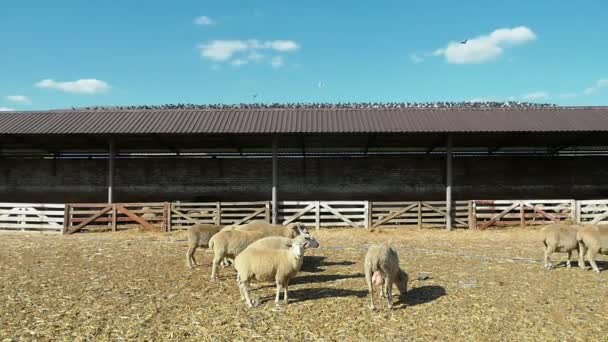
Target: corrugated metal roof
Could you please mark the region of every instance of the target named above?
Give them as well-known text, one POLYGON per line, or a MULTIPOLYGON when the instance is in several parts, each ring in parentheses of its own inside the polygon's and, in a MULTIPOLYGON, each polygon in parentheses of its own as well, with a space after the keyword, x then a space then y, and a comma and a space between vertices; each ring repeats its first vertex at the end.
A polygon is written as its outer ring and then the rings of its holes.
POLYGON ((260 109, 203 109, 112 109, 43 111, 37 112, 0 112, 0 134, 147 134, 151 133, 168 134, 261 134, 316 133, 392 133, 459 132, 579 132, 608 131, 608 107, 555 107, 536 109, 510 109, 502 108, 474 109, 470 108, 462 109, 374 108, 346 109, 304 108, 260 109))

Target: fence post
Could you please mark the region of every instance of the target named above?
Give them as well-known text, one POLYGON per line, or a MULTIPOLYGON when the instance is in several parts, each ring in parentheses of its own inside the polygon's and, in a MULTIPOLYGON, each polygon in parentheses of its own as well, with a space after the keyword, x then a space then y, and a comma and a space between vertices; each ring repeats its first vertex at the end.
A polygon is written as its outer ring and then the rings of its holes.
POLYGON ((526 227, 525 218, 525 209, 524 204, 520 202, 520 228, 524 228, 526 227))
POLYGON ((369 201, 365 201, 364 206, 364 225, 367 230, 371 229, 372 205, 373 204, 369 201))
POLYGON ((472 200, 468 201, 469 221, 469 229, 471 230, 475 230, 477 229, 476 210, 476 204, 475 200, 472 200))
POLYGON ((270 202, 268 201, 266 201, 265 206, 265 220, 270 223, 271 219, 270 202))
POLYGON ((320 220, 320 201, 316 201, 315 204, 315 227, 317 231, 319 231, 321 223, 320 220))
POLYGON ((576 223, 580 224, 581 222, 581 217, 580 219, 581 211, 581 205, 580 201, 576 200, 572 200, 572 220, 576 223))
POLYGON ((171 230, 171 204, 167 202, 165 202, 163 206, 163 219, 164 231, 166 232, 170 232, 171 230))
POLYGON ((71 224, 71 215, 70 213, 71 209, 71 205, 69 204, 65 204, 64 209, 64 216, 63 229, 62 233, 65 235, 68 231, 71 224))
POLYGON ((112 231, 115 232, 117 231, 117 206, 116 204, 112 204, 111 217, 112 221, 111 222, 112 231))
POLYGON ((417 203, 417 219, 418 229, 422 229, 423 225, 422 224, 422 203, 423 202, 419 201, 417 203))
POLYGON ((215 217, 214 219, 216 227, 221 225, 221 202, 218 201, 217 203, 216 201, 215 217))

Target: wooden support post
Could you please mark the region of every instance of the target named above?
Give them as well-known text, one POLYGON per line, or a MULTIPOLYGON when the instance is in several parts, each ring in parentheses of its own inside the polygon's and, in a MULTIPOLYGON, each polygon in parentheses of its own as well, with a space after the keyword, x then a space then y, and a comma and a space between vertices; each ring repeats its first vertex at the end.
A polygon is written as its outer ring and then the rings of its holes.
POLYGON ((113 203, 113 199, 114 175, 114 165, 115 145, 114 140, 110 140, 109 144, 108 163, 108 203, 113 203))
POLYGON ((69 230, 71 223, 71 212, 70 214, 71 209, 71 205, 69 204, 65 204, 64 211, 63 233, 65 236, 69 230))
POLYGON ((161 231, 168 232, 172 231, 171 230, 171 204, 167 202, 166 201, 163 205, 163 216, 162 227, 161 231))
POLYGON ((417 220, 418 228, 421 229, 422 229, 422 204, 419 200, 417 203, 417 220))
POLYGON ((320 211, 321 209, 320 201, 316 201, 315 204, 315 227, 317 231, 320 229, 321 223, 320 211))
POLYGON ((271 207, 270 202, 266 202, 265 205, 265 214, 264 212, 265 217, 265 221, 270 223, 271 221, 271 207))
POLYGON ((278 202, 277 194, 278 178, 278 155, 277 157, 278 149, 278 141, 275 137, 272 142, 272 209, 272 224, 277 224, 278 202))
POLYGON ((526 227, 525 218, 525 207, 523 203, 521 203, 520 206, 520 228, 524 228, 526 227))
POLYGON ((373 210, 373 202, 369 201, 366 201, 365 204, 365 228, 369 230, 372 228, 373 210))
POLYGON ((476 214, 476 205, 475 201, 468 201, 468 216, 469 230, 473 230, 477 229, 476 214))
POLYGON ((453 174, 452 167, 452 136, 448 134, 447 138, 446 149, 446 230, 452 230, 452 219, 453 215, 452 210, 452 178, 453 174))
POLYGON ((215 216, 214 218, 215 224, 216 226, 220 226, 222 222, 221 217, 221 202, 217 201, 219 202, 216 202, 215 216))
POLYGON ((116 232, 117 230, 117 213, 116 204, 114 204, 112 205, 111 218, 111 227, 113 232, 116 232))

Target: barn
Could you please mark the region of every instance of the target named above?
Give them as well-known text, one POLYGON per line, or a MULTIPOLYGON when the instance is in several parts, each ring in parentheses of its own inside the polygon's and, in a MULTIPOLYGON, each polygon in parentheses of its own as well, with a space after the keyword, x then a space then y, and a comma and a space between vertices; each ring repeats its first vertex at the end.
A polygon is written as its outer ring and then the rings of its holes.
MULTIPOLYGON (((556 199, 585 200, 608 198, 608 170, 605 166, 608 150, 608 107, 498 106, 478 107, 464 106, 386 106, 364 105, 335 106, 295 105, 255 106, 223 106, 98 107, 79 109, 0 113, 0 203, 92 203, 187 202, 192 203, 268 201, 271 218, 276 221, 280 205, 294 203, 294 213, 317 201, 349 202, 401 203, 403 209, 406 203, 442 201, 446 224, 451 228, 454 202, 475 200, 480 201, 521 199, 548 200, 556 199)), ((387 209, 389 216, 396 211, 387 209)))

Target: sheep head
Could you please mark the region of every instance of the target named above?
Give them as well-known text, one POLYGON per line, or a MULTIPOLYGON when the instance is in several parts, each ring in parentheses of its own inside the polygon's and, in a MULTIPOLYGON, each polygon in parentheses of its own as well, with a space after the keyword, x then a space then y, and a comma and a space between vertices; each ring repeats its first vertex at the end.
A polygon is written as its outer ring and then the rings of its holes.
POLYGON ((287 245, 290 249, 293 254, 295 255, 296 259, 299 259, 303 257, 306 242, 304 241, 294 240, 291 244, 287 245))
POLYGON ((298 222, 296 223, 292 223, 287 226, 293 230, 292 233, 292 238, 293 238, 299 235, 306 236, 310 236, 310 234, 307 228, 303 223, 298 222))
POLYGON ((397 274, 397 276, 395 280, 394 279, 394 283, 397 287, 399 291, 402 295, 406 293, 407 291, 408 276, 404 271, 400 269, 397 274))

